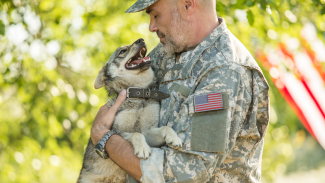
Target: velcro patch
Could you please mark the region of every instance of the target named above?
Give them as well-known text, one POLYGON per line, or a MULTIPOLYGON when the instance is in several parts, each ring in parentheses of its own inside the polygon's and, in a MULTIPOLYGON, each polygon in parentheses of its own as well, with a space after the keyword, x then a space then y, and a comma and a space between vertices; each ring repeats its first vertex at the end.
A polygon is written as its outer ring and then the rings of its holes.
POLYGON ((194 96, 194 101, 195 111, 196 113, 201 112, 216 110, 219 110, 224 108, 223 106, 222 93, 209 93, 211 94, 206 94, 202 95, 194 96))

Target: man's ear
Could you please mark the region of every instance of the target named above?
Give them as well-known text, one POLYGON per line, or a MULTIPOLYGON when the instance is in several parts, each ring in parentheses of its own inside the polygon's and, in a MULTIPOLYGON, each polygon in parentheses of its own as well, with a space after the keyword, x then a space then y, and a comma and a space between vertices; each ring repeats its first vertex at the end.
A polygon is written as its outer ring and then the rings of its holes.
POLYGON ((104 79, 108 78, 106 76, 105 78, 105 73, 104 73, 106 65, 99 71, 99 73, 97 77, 96 77, 94 85, 95 89, 98 89, 104 86, 105 84, 104 79))
POLYGON ((194 11, 196 7, 196 2, 197 4, 196 0, 181 0, 182 7, 187 14, 192 14, 194 11))

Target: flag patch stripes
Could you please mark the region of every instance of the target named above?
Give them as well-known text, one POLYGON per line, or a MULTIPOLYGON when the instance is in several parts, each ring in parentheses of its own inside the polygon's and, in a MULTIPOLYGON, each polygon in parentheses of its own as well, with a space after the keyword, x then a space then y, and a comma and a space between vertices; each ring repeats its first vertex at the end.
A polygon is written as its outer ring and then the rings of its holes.
POLYGON ((214 110, 218 110, 223 109, 222 93, 211 93, 211 94, 207 94, 203 95, 195 96, 194 99, 195 112, 201 112, 214 110))

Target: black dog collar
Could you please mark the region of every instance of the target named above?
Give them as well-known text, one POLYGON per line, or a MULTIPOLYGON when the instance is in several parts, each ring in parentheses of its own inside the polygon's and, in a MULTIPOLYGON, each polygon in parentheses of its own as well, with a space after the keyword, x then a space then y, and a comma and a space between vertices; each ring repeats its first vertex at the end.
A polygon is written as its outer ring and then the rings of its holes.
POLYGON ((149 88, 145 89, 143 89, 135 87, 129 87, 127 90, 127 98, 141 98, 150 99, 154 99, 158 100, 168 98, 170 95, 160 91, 156 90, 150 90, 149 88))

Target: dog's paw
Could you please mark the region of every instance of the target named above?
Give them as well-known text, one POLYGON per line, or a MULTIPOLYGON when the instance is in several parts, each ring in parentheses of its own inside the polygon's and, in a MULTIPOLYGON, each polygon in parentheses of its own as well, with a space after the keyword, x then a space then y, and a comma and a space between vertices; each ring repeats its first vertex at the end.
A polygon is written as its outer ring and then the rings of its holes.
POLYGON ((162 126, 163 130, 162 131, 164 139, 165 139, 167 145, 171 146, 175 148, 181 148, 182 146, 182 139, 179 138, 175 131, 171 128, 167 126, 163 127, 162 126))
POLYGON ((132 141, 134 149, 134 151, 135 155, 136 155, 141 159, 148 159, 151 154, 151 150, 145 139, 143 135, 139 133, 135 134, 137 137, 134 138, 137 139, 132 141))

